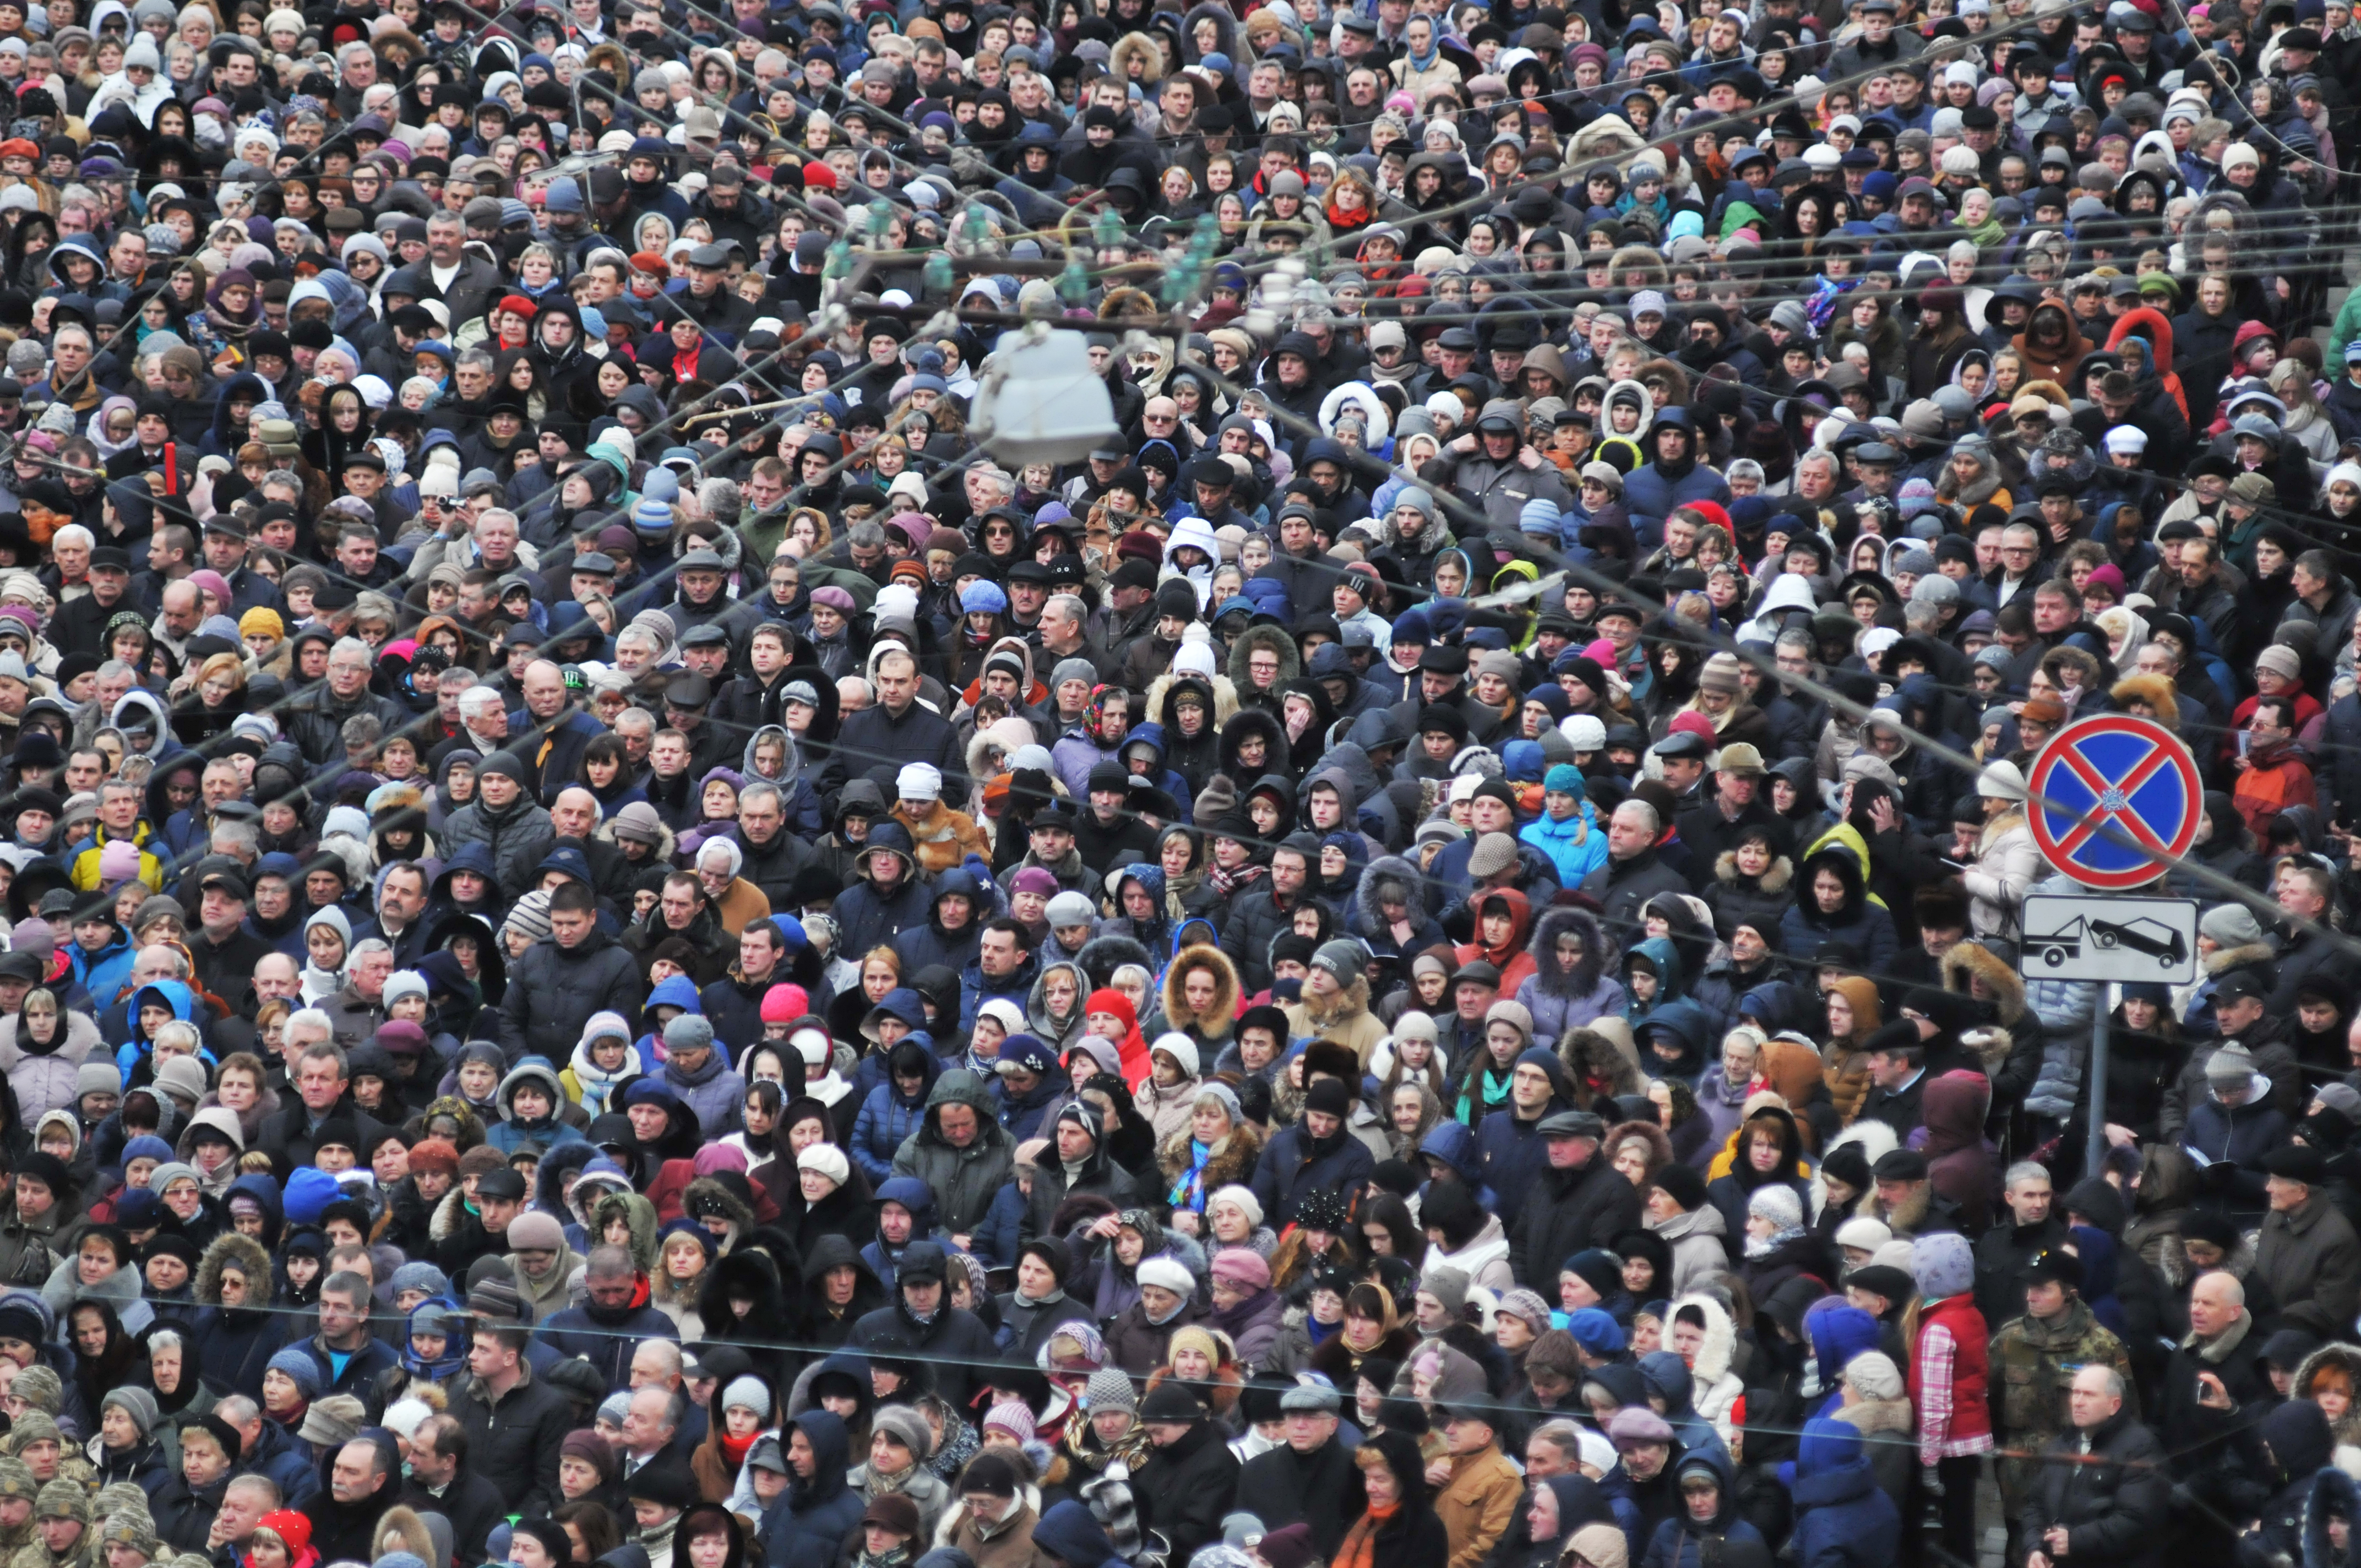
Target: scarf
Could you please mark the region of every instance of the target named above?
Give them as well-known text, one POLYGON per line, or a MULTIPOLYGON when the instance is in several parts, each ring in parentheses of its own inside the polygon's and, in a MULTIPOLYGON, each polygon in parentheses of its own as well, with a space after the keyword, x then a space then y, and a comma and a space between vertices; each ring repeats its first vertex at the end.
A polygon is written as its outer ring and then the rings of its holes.
POLYGON ((1169 1204, 1173 1209, 1202 1212, 1204 1173, 1207 1165, 1215 1151, 1213 1147, 1197 1140, 1192 1136, 1190 1141, 1191 1166, 1175 1179, 1168 1194, 1169 1204))
POLYGON ((1205 873, 1205 881, 1225 900, 1237 894, 1252 891, 1266 874, 1267 868, 1257 863, 1250 862, 1234 872, 1224 871, 1216 864, 1209 864, 1205 873))
POLYGON ((1382 1506, 1370 1504, 1361 1518, 1352 1527, 1331 1562, 1330 1568, 1373 1568, 1374 1539, 1378 1530, 1400 1513, 1400 1503, 1382 1506))
POLYGON ((1481 1115, 1471 1115, 1470 1112, 1498 1110, 1507 1102, 1513 1065, 1508 1069, 1498 1069, 1491 1063, 1487 1050, 1485 1066, 1470 1078, 1461 1096, 1459 1118, 1472 1125, 1481 1115))
POLYGON ((927 1473, 923 1464, 913 1463, 904 1470, 892 1475, 882 1475, 873 1465, 867 1467, 867 1489, 873 1497, 900 1493, 919 1475, 927 1473))
POLYGON ((1751 1260, 1760 1260, 1792 1240, 1797 1239, 1806 1234, 1804 1228, 1800 1225, 1783 1229, 1768 1238, 1749 1236, 1744 1248, 1745 1256, 1751 1260))
POLYGON ((730 1436, 725 1431, 719 1435, 719 1449, 733 1470, 741 1466, 748 1452, 762 1434, 754 1433, 741 1439, 730 1436))

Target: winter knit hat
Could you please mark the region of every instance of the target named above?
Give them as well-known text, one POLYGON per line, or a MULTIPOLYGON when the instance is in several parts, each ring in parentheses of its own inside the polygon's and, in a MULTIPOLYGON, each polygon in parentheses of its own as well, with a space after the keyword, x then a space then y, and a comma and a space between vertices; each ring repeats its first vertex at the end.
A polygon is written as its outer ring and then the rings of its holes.
POLYGON ((1902 1376, 1893 1360, 1881 1351, 1866 1351, 1853 1356, 1843 1367, 1843 1378, 1863 1399, 1897 1400, 1904 1397, 1905 1387, 1902 1376))
POLYGON ((725 1390, 721 1408, 725 1411, 737 1407, 752 1410, 759 1420, 767 1420, 772 1408, 771 1391, 760 1379, 751 1376, 744 1376, 732 1380, 725 1390))
POLYGON ((2207 913, 2201 921, 2201 935, 2212 939, 2218 948, 2226 948, 2259 944, 2262 940, 2262 933, 2254 915, 2242 904, 2224 904, 2207 913))
POLYGON ((1771 1222, 1776 1230, 1783 1233, 1799 1229, 1803 1222, 1802 1201, 1793 1188, 1779 1182, 1770 1182, 1755 1190, 1749 1199, 1748 1211, 1750 1216, 1760 1216, 1771 1222))
POLYGON ((1016 1437, 1021 1443, 1033 1442, 1038 1431, 1032 1409, 1021 1402, 1010 1401, 994 1405, 987 1412, 982 1425, 982 1431, 986 1433, 997 1430, 1016 1437))
POLYGON ((302 1397, 308 1401, 318 1400, 327 1387, 317 1364, 307 1352, 299 1347, 291 1347, 275 1354, 267 1364, 265 1372, 279 1371, 295 1383, 302 1397))
POLYGON ((1973 1288, 1974 1266, 1971 1245, 1959 1234, 1944 1232, 1920 1236, 1912 1240, 1912 1275, 1924 1299, 1939 1300, 1969 1291, 1973 1288))
POLYGON ((1093 1374, 1086 1386, 1083 1404, 1085 1411, 1093 1414, 1104 1409, 1119 1409, 1137 1414, 1137 1401, 1130 1376, 1118 1368, 1106 1368, 1093 1374))

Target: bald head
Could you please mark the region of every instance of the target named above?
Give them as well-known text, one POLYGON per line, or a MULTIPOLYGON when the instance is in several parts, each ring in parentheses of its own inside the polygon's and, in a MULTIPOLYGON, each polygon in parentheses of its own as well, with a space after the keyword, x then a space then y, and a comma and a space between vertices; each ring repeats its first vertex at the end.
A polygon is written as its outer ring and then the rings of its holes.
POLYGON ((600 819, 600 811, 596 798, 586 788, 573 787, 561 792, 550 808, 553 828, 557 837, 565 839, 587 839, 600 819))
POLYGON ((545 722, 557 717, 566 704, 566 689, 563 673, 558 665, 547 660, 535 660, 526 667, 521 684, 527 707, 534 719, 545 722))

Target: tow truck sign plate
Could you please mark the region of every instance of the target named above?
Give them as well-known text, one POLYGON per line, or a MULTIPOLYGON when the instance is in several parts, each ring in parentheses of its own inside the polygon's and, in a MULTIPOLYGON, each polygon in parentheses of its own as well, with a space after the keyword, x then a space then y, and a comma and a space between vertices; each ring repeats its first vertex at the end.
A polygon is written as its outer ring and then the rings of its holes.
POLYGON ((2198 903, 2186 899, 2036 894, 2026 898, 2022 916, 2025 938, 2019 969, 2026 977, 2072 981, 2188 982, 2195 979, 2198 903))

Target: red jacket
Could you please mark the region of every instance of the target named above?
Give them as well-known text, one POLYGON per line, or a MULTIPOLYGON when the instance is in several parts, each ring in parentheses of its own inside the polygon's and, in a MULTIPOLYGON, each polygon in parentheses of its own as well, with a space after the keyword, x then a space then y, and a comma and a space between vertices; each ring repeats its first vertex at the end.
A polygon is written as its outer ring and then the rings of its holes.
MULTIPOLYGON (((1947 1298, 1926 1309, 1920 1319, 1920 1332, 1938 1322, 1949 1330, 1956 1344, 1952 1374, 1952 1407, 1948 1437, 1951 1442, 1990 1436, 1992 1430, 1988 1400, 1989 1376, 1989 1331, 1971 1292, 1947 1298)), ((1920 1371, 1914 1347, 1907 1376, 1908 1390, 1914 1405, 1923 1409, 1920 1371)))

